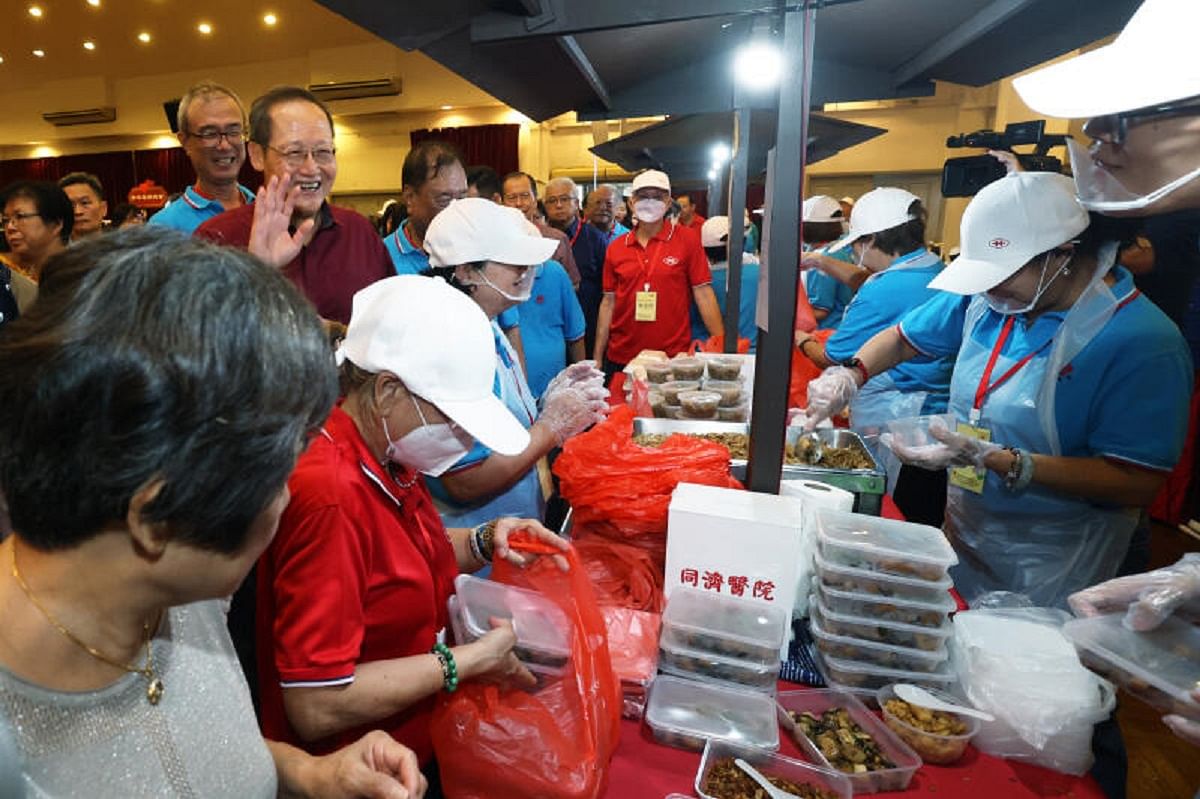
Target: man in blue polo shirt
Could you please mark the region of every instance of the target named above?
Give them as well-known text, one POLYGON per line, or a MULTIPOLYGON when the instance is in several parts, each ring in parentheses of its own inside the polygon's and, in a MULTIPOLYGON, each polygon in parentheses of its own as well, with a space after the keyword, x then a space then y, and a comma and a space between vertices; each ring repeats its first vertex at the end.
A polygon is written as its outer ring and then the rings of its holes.
POLYGON ((179 103, 177 114, 178 138, 189 158, 197 176, 196 184, 186 188, 182 195, 152 216, 147 223, 170 227, 190 234, 203 222, 224 212, 254 202, 254 193, 236 181, 245 158, 246 114, 239 97, 231 90, 213 82, 201 82, 189 88, 179 103))
POLYGON ((578 299, 586 324, 585 347, 590 350, 594 343, 597 316, 602 294, 602 276, 604 260, 608 242, 602 232, 592 225, 586 224, 579 216, 578 188, 574 181, 565 177, 559 177, 548 182, 544 192, 544 200, 548 223, 565 234, 570 245, 580 276, 578 299))
POLYGON ((521 335, 524 348, 529 388, 535 398, 540 398, 551 379, 562 371, 568 363, 575 363, 587 357, 584 344, 585 316, 564 268, 553 259, 538 266, 530 298, 515 308, 519 313, 521 335))

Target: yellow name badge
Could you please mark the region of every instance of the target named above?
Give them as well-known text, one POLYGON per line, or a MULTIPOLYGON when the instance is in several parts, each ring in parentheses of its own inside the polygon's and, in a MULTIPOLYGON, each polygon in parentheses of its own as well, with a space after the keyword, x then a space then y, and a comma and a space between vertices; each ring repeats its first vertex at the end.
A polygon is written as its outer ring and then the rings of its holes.
POLYGON ((635 321, 640 322, 655 322, 657 313, 657 292, 647 291, 637 291, 635 299, 635 321))
MULTIPOLYGON (((952 468, 949 480, 951 484, 978 494, 982 493, 986 477, 986 469, 970 466, 952 468)), ((957 432, 962 435, 985 441, 991 441, 990 430, 973 426, 965 423, 958 423, 957 432)))

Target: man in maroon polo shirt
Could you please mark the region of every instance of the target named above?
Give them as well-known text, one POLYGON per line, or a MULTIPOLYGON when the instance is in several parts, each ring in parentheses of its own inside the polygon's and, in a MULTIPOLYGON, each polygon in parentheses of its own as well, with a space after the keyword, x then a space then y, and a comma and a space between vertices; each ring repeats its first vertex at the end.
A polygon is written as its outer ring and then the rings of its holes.
POLYGON ((348 324, 352 297, 360 289, 394 273, 391 261, 376 231, 364 217, 350 210, 333 207, 327 202, 337 171, 332 117, 325 104, 301 87, 283 86, 271 90, 254 101, 249 115, 250 139, 246 149, 254 167, 264 173, 264 184, 255 203, 222 213, 198 226, 194 234, 214 241, 247 248, 253 254, 281 270, 312 301, 321 317, 348 324))
POLYGON ((598 316, 594 357, 609 376, 620 370, 643 349, 665 350, 670 357, 686 349, 690 342, 690 306, 694 299, 710 337, 724 332, 720 312, 711 284, 711 272, 697 232, 677 223, 663 220, 671 199, 669 178, 662 171, 648 170, 637 175, 631 189, 637 228, 613 240, 607 250, 603 270, 603 295, 598 316))

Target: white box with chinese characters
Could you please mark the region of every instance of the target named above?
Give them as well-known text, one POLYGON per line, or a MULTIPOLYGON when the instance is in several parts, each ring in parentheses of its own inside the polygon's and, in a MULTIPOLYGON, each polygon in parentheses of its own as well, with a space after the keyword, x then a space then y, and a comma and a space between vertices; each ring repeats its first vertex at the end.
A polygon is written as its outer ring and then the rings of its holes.
MULTIPOLYGON (((675 586, 686 585, 723 594, 780 606, 790 612, 795 600, 798 561, 801 542, 800 532, 802 503, 798 499, 747 491, 682 483, 673 492, 669 508, 664 590, 668 600, 675 586)), ((787 635, 781 656, 786 657, 787 635)))

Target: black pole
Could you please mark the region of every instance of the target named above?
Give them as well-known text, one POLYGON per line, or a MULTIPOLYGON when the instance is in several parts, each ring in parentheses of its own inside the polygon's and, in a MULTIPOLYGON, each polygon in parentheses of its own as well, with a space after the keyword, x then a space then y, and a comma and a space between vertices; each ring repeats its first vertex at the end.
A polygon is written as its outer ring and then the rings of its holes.
POLYGON ((740 319, 741 283, 743 260, 744 228, 741 222, 744 218, 749 149, 750 111, 743 103, 735 113, 729 186, 728 216, 729 223, 726 304, 723 323, 725 332, 724 350, 727 354, 736 352, 740 319))
POLYGON ((772 196, 767 212, 770 216, 770 240, 765 250, 768 285, 767 330, 760 332, 757 349, 753 408, 746 488, 763 493, 778 493, 785 444, 788 387, 794 335, 800 244, 800 198, 806 150, 815 11, 810 0, 804 0, 803 10, 789 10, 784 14, 783 57, 784 65, 780 78, 778 122, 771 178, 772 196))

